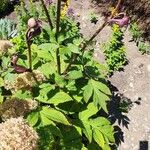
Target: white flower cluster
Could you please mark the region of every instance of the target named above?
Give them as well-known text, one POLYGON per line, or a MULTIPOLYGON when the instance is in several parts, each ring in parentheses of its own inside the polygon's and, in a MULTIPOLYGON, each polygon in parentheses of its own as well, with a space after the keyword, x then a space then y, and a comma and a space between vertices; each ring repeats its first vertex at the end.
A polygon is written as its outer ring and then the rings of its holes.
POLYGON ((13 90, 15 91, 23 89, 26 90, 31 90, 29 89, 38 83, 40 83, 44 81, 45 79, 44 75, 41 72, 37 70, 33 70, 33 72, 25 72, 18 75, 14 81, 15 82, 11 82, 7 80, 5 82, 5 88, 8 90, 13 90))
POLYGON ((20 118, 12 118, 8 120, 3 123, 0 124, 0 150, 37 150, 38 148, 38 142, 39 138, 36 132, 37 131, 34 131, 32 127, 31 128, 23 118, 19 117, 20 118))

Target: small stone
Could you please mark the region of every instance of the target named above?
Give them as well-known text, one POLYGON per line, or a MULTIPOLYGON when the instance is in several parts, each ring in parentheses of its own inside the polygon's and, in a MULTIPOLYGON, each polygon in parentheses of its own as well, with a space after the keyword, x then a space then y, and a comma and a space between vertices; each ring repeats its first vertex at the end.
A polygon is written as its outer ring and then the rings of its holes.
POLYGON ((147 66, 147 71, 150 72, 150 64, 148 65, 147 66))
POLYGON ((132 82, 128 85, 132 88, 134 87, 132 82))

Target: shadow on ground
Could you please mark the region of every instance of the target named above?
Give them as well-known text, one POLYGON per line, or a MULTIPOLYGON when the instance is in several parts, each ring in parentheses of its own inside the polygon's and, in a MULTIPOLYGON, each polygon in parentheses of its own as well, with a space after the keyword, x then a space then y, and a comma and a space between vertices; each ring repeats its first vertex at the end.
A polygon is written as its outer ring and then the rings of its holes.
MULTIPOLYGON (((115 135, 116 145, 119 146, 123 141, 124 143, 124 134, 121 128, 122 127, 124 127, 128 129, 128 126, 130 122, 130 120, 127 115, 128 113, 132 108, 134 104, 140 105, 141 104, 141 100, 140 98, 136 101, 133 102, 131 99, 126 97, 122 94, 120 94, 117 88, 109 82, 109 86, 111 91, 112 91, 112 98, 108 105, 108 108, 109 114, 108 118, 112 124, 114 124, 115 135)), ((118 148, 114 147, 112 149, 114 150, 118 148)), ((142 150, 148 150, 146 149, 139 149, 142 150)))

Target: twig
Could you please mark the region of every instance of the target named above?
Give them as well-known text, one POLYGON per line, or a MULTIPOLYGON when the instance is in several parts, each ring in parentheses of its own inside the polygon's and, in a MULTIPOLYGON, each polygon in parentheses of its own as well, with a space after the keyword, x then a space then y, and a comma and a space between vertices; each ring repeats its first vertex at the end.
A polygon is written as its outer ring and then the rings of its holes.
MULTIPOLYGON (((60 20, 61 6, 61 0, 57 0, 57 12, 56 25, 56 36, 55 34, 56 38, 57 43, 58 41, 58 36, 59 32, 60 20)), ((57 48, 56 52, 57 66, 57 70, 60 75, 61 73, 61 68, 60 59, 60 55, 59 48, 57 48)))
POLYGON ((49 25, 52 31, 53 27, 52 22, 48 11, 45 4, 43 0, 40 0, 44 9, 46 15, 48 20, 49 25))
MULTIPOLYGON (((101 32, 108 23, 108 19, 105 20, 105 21, 99 28, 92 36, 89 40, 84 43, 82 43, 83 45, 81 49, 81 50, 84 54, 84 52, 89 43, 101 32)), ((73 63, 74 63, 78 56, 78 54, 72 54, 71 59, 67 67, 63 73, 64 74, 66 74, 70 68, 73 63)), ((120 5, 122 1, 123 0, 118 0, 118 2, 113 12, 110 17, 111 18, 113 18, 115 14, 116 11, 118 11, 120 5)))

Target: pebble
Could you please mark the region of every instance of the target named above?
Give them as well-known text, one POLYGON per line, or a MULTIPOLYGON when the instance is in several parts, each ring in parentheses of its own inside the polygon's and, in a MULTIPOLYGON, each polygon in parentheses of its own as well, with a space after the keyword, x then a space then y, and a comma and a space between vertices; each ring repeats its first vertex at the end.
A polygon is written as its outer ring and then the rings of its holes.
POLYGON ((147 66, 147 71, 150 72, 150 64, 148 65, 147 66))
POLYGON ((134 87, 132 82, 131 81, 129 85, 132 89, 134 87))

